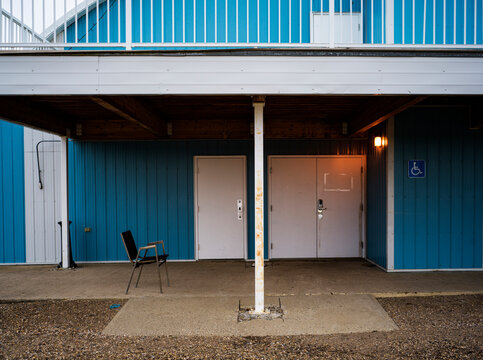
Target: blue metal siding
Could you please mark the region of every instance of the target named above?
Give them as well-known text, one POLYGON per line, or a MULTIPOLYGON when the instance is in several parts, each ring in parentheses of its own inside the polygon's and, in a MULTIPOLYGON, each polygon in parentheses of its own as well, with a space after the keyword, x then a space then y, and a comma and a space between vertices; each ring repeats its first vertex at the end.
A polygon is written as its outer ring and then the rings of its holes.
MULTIPOLYGON (((132 38, 134 42, 215 43, 229 42, 234 43, 279 43, 310 43, 310 0, 238 0, 238 18, 236 18, 236 0, 152 1, 153 11, 151 16, 151 0, 132 0, 132 38), (151 25, 153 21, 153 35, 151 35, 151 25), (289 22, 289 13, 293 20, 289 22), (173 30, 173 18, 176 24, 173 30), (140 19, 142 10, 142 26, 140 19), (204 26, 206 20, 206 32, 204 26)), ((483 44, 482 0, 466 0, 466 8, 463 0, 447 0, 445 10, 443 1, 418 1, 394 0, 394 39, 396 44, 412 44, 414 39, 415 44, 433 43, 433 36, 435 44, 464 44, 466 35, 466 44, 483 44), (475 18, 477 32, 474 31, 475 18), (423 21, 426 16, 426 27, 423 21)), ((363 25, 364 43, 385 43, 385 9, 384 0, 354 0, 352 4, 352 10, 355 14, 363 9, 363 25)), ((95 8, 88 11, 88 36, 86 37, 85 12, 81 12, 78 21, 78 42, 97 42, 97 26, 99 26, 99 41, 107 42, 107 2, 100 2, 98 16, 95 8)), ((120 6, 121 25, 120 29, 121 41, 125 41, 125 0, 111 0, 109 14, 111 21, 109 32, 109 42, 119 42, 118 25, 118 6, 120 6)), ((329 0, 312 0, 312 11, 319 12, 322 6, 324 12, 329 12, 329 0)), ((335 12, 350 12, 350 0, 335 0, 335 12)), ((68 25, 67 38, 69 42, 75 42, 75 24, 68 25)))
MULTIPOLYGON (((162 142, 127 142, 121 143, 75 142, 71 145, 70 182, 70 190, 73 257, 78 261, 102 261, 125 260, 126 256, 119 233, 130 228, 139 246, 149 241, 164 239, 171 259, 194 259, 193 170, 193 155, 244 154, 250 153, 248 141, 164 141, 162 142), (91 232, 85 232, 85 227, 91 227, 91 232)), ((250 212, 248 227, 253 223, 253 216, 250 212)), ((248 201, 250 206, 253 196, 249 196, 248 201)), ((249 191, 253 194, 253 187, 249 186, 249 191)))
POLYGON ((23 263, 26 261, 25 240, 25 210, 24 165, 24 144, 23 127, 2 121, 0 121, 0 263, 23 263))
MULTIPOLYGON (((231 141, 213 140, 209 141, 176 141, 108 143, 94 142, 71 142, 70 161, 70 202, 73 255, 76 261, 102 261, 125 260, 126 256, 120 237, 120 232, 130 229, 139 245, 157 239, 165 239, 171 259, 194 259, 193 157, 197 155, 247 155, 248 258, 254 258, 254 220, 253 205, 254 197, 253 142, 246 140, 231 141), (85 232, 85 227, 91 227, 91 232, 85 232)), ((268 140, 264 143, 266 155, 346 155, 365 154, 366 143, 362 141, 268 140)), ((268 207, 266 202, 265 207, 266 230, 265 240, 268 245, 268 207)))
MULTIPOLYGON (((371 140, 369 143, 367 158, 367 258, 384 268, 387 268, 387 223, 386 219, 387 209, 387 172, 386 167, 387 147, 376 148, 371 140)), ((372 140, 376 136, 386 137, 386 123, 373 129, 369 132, 369 139, 372 140)))
POLYGON ((479 44, 483 44, 482 4, 482 0, 469 0, 465 1, 461 0, 431 1, 420 1, 394 0, 395 16, 394 15, 395 28, 394 38, 396 44, 409 44, 413 43, 413 35, 415 44, 433 43, 433 36, 436 44, 464 44, 465 28, 465 3, 466 5, 466 43, 470 44, 474 43, 479 44), (475 10, 476 14, 476 39, 474 29, 475 17, 475 10), (425 15, 427 22, 425 29, 423 19, 424 21, 425 15), (456 25, 455 22, 455 1, 456 3, 456 25), (414 22, 413 19, 413 3, 414 7, 414 22))
MULTIPOLYGON (((96 12, 96 8, 91 8, 87 13, 87 35, 86 32, 86 13, 84 9, 78 14, 77 31, 77 42, 82 43, 93 43, 97 42, 97 27, 99 27, 99 42, 119 42, 119 22, 118 24, 119 15, 118 11, 120 11, 121 22, 120 27, 121 42, 126 41, 125 36, 125 0, 110 0, 109 14, 107 7, 107 1, 103 2, 100 2, 98 15, 96 12), (107 23, 108 25, 108 15, 110 20, 109 39, 108 38, 107 23)), ((76 42, 75 23, 73 23, 67 27, 67 41, 72 43, 76 42)), ((133 8, 133 17, 134 15, 134 6, 133 8)))
MULTIPOLYGON (((236 15, 236 0, 230 0, 158 1, 153 0, 153 12, 151 12, 151 0, 132 0, 132 41, 145 43, 160 42, 188 43, 192 42, 209 43, 269 43, 310 43, 310 0, 238 0, 238 19, 236 15), (153 33, 151 36, 151 23, 153 23, 153 33), (183 30, 183 11, 185 21, 183 30), (173 30, 173 18, 176 23, 173 30), (142 11, 142 25, 140 20, 142 11)), ((108 42, 107 21, 108 13, 111 20, 109 32, 109 42, 119 42, 118 19, 118 6, 120 6, 121 26, 121 41, 125 41, 125 0, 111 0, 108 12, 107 2, 100 3, 98 15, 95 8, 89 10, 87 18, 88 25, 86 37, 86 21, 85 10, 79 14, 77 30, 78 43, 97 42, 97 28, 99 25, 99 41, 108 42), (95 21, 99 17, 99 24, 95 21)), ((364 43, 382 43, 383 0, 374 0, 363 2, 364 19, 363 19, 364 43), (374 20, 370 17, 374 6, 374 20), (374 23, 374 34, 372 35, 372 23, 374 23)), ((321 6, 324 12, 329 12, 329 0, 312 0, 312 12, 320 12, 321 6)), ((335 1, 335 12, 349 13, 351 0, 335 1)), ((75 23, 68 26, 67 36, 68 42, 75 42, 75 23)), ((352 4, 352 11, 356 13, 361 11, 361 0, 354 0, 352 4)))
POLYGON ((395 269, 482 268, 483 192, 483 136, 481 130, 475 131, 468 130, 467 110, 461 109, 426 110, 420 109, 407 111, 397 117, 395 127, 395 269), (409 179, 407 173, 408 161, 414 159, 426 159, 426 177, 422 179, 409 179))

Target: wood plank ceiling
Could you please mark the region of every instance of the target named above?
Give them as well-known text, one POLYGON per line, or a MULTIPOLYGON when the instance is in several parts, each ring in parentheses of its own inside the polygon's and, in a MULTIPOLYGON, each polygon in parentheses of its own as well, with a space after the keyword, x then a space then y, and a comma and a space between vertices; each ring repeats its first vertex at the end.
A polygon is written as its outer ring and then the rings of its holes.
MULTIPOLYGON (((10 121, 81 140, 144 140, 167 139, 247 139, 252 137, 253 108, 251 96, 21 96, 2 96, 0 100, 0 118, 10 121)), ((469 108, 471 114, 480 114, 479 105, 483 97, 436 97, 428 98, 416 96, 266 96, 265 115, 265 138, 326 139, 355 136, 360 137, 370 128, 411 106, 445 106, 452 104, 469 108)))

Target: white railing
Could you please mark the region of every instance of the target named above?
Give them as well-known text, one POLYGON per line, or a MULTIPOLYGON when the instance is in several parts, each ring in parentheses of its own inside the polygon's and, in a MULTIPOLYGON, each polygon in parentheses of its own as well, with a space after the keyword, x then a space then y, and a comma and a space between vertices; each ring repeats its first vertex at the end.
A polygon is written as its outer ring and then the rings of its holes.
POLYGON ((0 49, 58 49, 62 50, 100 48, 132 49, 210 47, 222 48, 259 47, 329 47, 436 47, 483 48, 483 0, 440 0, 400 0, 396 9, 394 0, 0 0, 0 49))
MULTIPOLYGON (((12 13, 8 12, 4 9, 0 8, 0 45, 0 49, 8 49, 2 47, 1 44, 13 44, 16 49, 15 44, 23 43, 36 44, 44 42, 48 42, 41 35, 34 32, 32 28, 27 25, 20 19, 12 15, 12 13)), ((12 48, 10 47, 7 48, 10 49, 12 48)))

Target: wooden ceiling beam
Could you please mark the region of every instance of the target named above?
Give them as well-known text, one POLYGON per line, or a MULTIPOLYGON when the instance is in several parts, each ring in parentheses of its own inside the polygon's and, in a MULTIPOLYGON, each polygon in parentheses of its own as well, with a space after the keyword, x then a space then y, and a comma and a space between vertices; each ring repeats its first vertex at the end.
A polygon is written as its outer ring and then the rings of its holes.
POLYGON ((52 133, 61 136, 75 137, 75 125, 76 121, 71 115, 62 113, 51 107, 41 103, 35 102, 27 98, 20 99, 16 97, 5 96, 0 98, 0 118, 21 125, 52 133))
POLYGON ((143 101, 131 96, 118 96, 114 97, 102 96, 93 96, 89 98, 94 102, 106 109, 129 121, 134 123, 148 131, 157 137, 165 137, 167 134, 167 123, 165 119, 155 112, 151 110, 149 106, 143 101))
POLYGON ((392 117, 427 98, 427 96, 397 96, 393 97, 388 97, 382 98, 376 97, 361 110, 357 112, 361 115, 350 123, 350 136, 353 137, 359 136, 363 133, 392 117))

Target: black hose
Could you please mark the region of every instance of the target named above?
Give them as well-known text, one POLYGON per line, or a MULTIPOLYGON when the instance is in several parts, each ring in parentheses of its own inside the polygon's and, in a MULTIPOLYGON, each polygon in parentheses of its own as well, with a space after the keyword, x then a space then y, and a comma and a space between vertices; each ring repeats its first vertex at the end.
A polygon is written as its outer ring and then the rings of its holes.
POLYGON ((37 166, 38 172, 39 188, 43 190, 43 186, 41 178, 40 162, 39 157, 39 146, 41 143, 45 143, 47 142, 51 143, 56 142, 62 142, 59 140, 41 140, 36 144, 36 148, 37 166))

